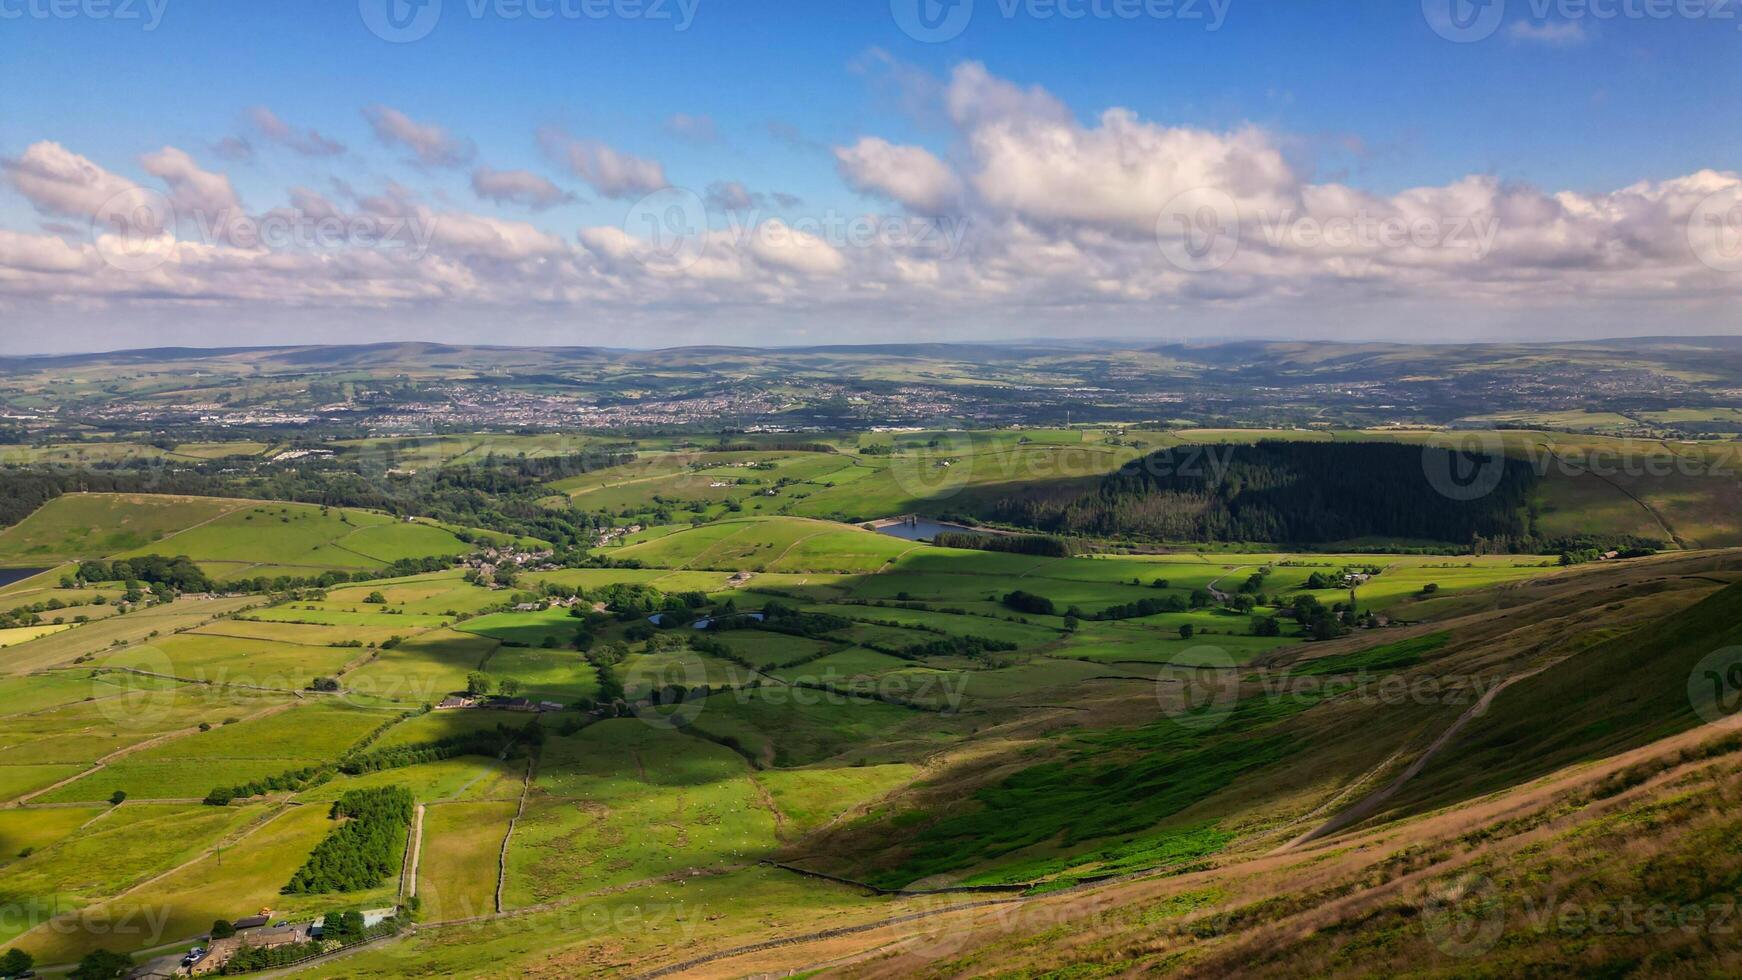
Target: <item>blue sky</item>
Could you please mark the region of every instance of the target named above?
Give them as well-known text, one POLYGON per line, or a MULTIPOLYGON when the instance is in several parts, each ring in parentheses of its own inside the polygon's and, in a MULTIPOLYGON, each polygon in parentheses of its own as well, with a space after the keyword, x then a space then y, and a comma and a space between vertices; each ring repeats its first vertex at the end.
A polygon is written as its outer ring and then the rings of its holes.
MULTIPOLYGON (((1542 191, 1604 195, 1632 185, 1742 167, 1742 137, 1732 110, 1742 73, 1742 9, 1702 18, 1597 17, 1583 8, 1510 0, 1499 28, 1478 43, 1454 43, 1436 34, 1416 0, 1316 4, 1227 0, 1223 24, 1207 0, 1168 16, 1042 18, 1048 0, 1028 0, 1005 17, 998 0, 978 0, 965 31, 939 44, 904 35, 889 3, 694 0, 694 23, 678 31, 679 3, 667 0, 663 15, 534 19, 493 3, 446 0, 432 32, 414 43, 390 44, 367 30, 358 3, 230 3, 165 0, 155 29, 145 0, 135 0, 125 16, 36 16, 50 0, 0 0, 0 158, 16 160, 47 140, 126 179, 150 185, 139 158, 167 146, 183 149, 205 170, 225 174, 248 209, 279 207, 289 186, 376 192, 390 181, 430 204, 528 224, 572 243, 579 228, 622 224, 627 203, 562 172, 536 137, 542 126, 658 164, 670 184, 698 190, 720 180, 803 199, 793 210, 892 208, 875 179, 845 180, 834 151, 868 136, 924 150, 955 168, 976 198, 992 199, 962 151, 973 138, 941 105, 954 71, 970 63, 1016 88, 1041 87, 1090 130, 1106 109, 1124 108, 1152 127, 1225 134, 1251 126, 1265 133, 1301 183, 1346 185, 1380 198, 1482 175, 1542 191), (382 104, 477 147, 466 168, 408 167, 406 148, 379 139, 360 110, 382 104), (480 200, 469 188, 468 167, 479 165, 545 175, 579 200, 535 212, 480 200), (346 146, 343 155, 315 158, 266 146, 244 117, 255 105, 346 146), (252 136, 252 162, 222 161, 211 147, 228 135, 252 136), (672 132, 674 114, 708 118, 719 137, 704 141, 672 132)), ((40 199, 0 186, 0 229, 67 235, 78 215, 47 214, 40 199)), ((101 302, 159 325, 178 322, 159 297, 110 295, 101 302)), ((10 300, 19 316, 54 320, 42 291, 10 300)), ((322 323, 346 318, 342 307, 310 306, 322 323)), ((1695 312, 1687 325, 1723 328, 1728 322, 1695 312)), ((637 316, 674 298, 644 295, 637 316)), ((993 317, 982 307, 964 311, 984 329, 993 317)), ((1069 320, 1057 310, 1044 318, 1049 329, 1069 320)), ((582 320, 601 306, 577 303, 582 320)))

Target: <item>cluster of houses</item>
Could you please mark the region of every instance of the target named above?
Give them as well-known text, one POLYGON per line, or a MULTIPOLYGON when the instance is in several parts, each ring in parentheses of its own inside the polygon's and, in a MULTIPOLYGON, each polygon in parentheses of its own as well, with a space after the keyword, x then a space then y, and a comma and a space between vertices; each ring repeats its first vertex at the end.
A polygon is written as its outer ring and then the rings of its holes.
POLYGON ((558 567, 551 562, 554 552, 550 550, 524 551, 511 547, 498 548, 493 546, 487 546, 464 559, 464 565, 479 572, 485 582, 493 582, 493 578, 499 569, 505 567, 529 571, 543 571, 554 570, 558 567))
POLYGON ((444 698, 435 705, 435 710, 487 709, 537 713, 555 712, 565 709, 565 704, 549 701, 533 701, 524 697, 497 695, 454 694, 444 698))
POLYGON ((603 547, 621 538, 638 533, 645 528, 640 524, 632 524, 625 527, 614 527, 599 529, 596 534, 594 546, 603 547))
MULTIPOLYGON (((534 612, 557 608, 571 608, 583 602, 578 596, 569 596, 565 597, 549 597, 536 601, 520 603, 514 606, 514 612, 534 612)), ((592 603, 595 609, 603 609, 604 603, 592 603)))

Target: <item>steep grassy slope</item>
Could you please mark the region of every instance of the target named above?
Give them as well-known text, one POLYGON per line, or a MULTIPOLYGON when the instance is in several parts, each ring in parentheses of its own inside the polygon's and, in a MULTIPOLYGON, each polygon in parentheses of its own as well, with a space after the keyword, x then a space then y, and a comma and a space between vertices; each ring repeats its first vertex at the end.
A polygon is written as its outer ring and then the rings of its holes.
POLYGON ((107 557, 131 549, 142 549, 177 532, 217 518, 246 505, 245 501, 210 498, 124 494, 68 494, 49 502, 21 522, 0 532, 0 564, 49 563, 72 559, 107 557))
POLYGON ((463 554, 471 548, 449 529, 429 523, 409 522, 367 511, 302 504, 139 494, 66 494, 47 503, 21 522, 0 532, 0 565, 50 564, 67 560, 149 555, 186 555, 218 578, 263 574, 307 574, 311 571, 378 568, 398 560, 463 554))
MULTIPOLYGON (((1687 609, 1628 632, 1521 681, 1498 694, 1490 709, 1446 746, 1445 762, 1416 782, 1395 802, 1405 812, 1444 805, 1467 797, 1516 784, 1579 761, 1612 755, 1703 724, 1701 710, 1713 717, 1723 716, 1727 705, 1714 708, 1713 689, 1700 666, 1706 658, 1742 643, 1742 585, 1731 585, 1687 609)), ((1742 647, 1730 658, 1721 658, 1715 669, 1727 703, 1736 697, 1735 679, 1724 676, 1732 660, 1742 663, 1742 647)))

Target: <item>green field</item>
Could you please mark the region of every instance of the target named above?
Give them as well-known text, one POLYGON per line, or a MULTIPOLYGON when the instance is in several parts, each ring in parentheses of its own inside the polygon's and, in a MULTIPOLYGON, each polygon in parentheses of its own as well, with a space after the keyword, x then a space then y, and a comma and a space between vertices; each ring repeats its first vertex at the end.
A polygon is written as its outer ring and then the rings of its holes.
POLYGON ((419 865, 417 893, 426 919, 437 922, 486 915, 495 912, 498 851, 518 804, 506 801, 485 803, 448 803, 429 807, 424 821, 422 853, 419 865))
POLYGON ((785 518, 723 520, 640 544, 610 550, 613 558, 638 560, 646 564, 676 569, 731 570, 787 572, 874 572, 914 547, 913 543, 827 522, 785 518))
POLYGON ((633 720, 617 720, 595 724, 573 737, 548 740, 539 769, 536 794, 517 828, 510 848, 506 895, 510 907, 529 905, 570 894, 661 876, 686 867, 753 862, 775 847, 775 818, 758 795, 744 760, 728 749, 633 720))

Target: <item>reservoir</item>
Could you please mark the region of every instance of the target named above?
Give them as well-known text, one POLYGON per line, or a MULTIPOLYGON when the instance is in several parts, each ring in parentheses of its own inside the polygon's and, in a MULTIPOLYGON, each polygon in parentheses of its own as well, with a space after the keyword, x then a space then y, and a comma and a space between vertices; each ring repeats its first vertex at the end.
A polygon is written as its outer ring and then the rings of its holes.
POLYGON ((47 570, 42 568, 0 568, 0 587, 10 585, 41 573, 47 570))
POLYGON ((954 523, 941 522, 925 518, 915 518, 881 525, 873 528, 880 533, 912 541, 931 541, 939 532, 954 532, 974 534, 986 534, 983 530, 954 523))

